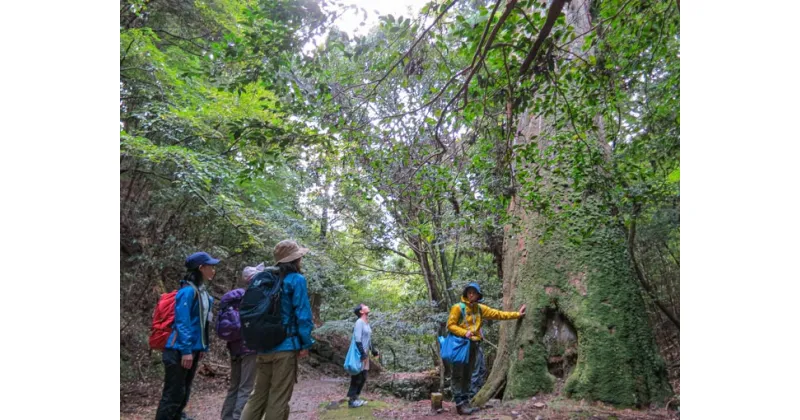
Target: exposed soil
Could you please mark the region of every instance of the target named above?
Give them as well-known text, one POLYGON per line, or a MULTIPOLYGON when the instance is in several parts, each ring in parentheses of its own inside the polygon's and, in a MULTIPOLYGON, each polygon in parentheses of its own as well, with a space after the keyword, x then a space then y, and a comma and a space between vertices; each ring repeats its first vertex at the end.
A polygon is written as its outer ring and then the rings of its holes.
MULTIPOLYGON (((490 406, 470 416, 457 416, 453 402, 444 401, 444 411, 437 414, 431 413, 429 400, 410 402, 377 392, 368 382, 362 398, 371 402, 359 409, 348 409, 345 399, 349 378, 325 376, 315 370, 301 367, 301 380, 296 384, 290 404, 291 408, 290 420, 311 419, 326 420, 339 419, 401 419, 405 420, 424 419, 479 419, 486 420, 537 419, 560 420, 575 419, 594 420, 607 419, 630 420, 634 419, 653 420, 678 419, 677 411, 660 408, 647 410, 618 409, 603 404, 569 400, 558 396, 540 396, 530 400, 506 402, 490 401, 490 406)), ((207 376, 198 375, 193 386, 193 393, 186 412, 196 420, 218 420, 228 380, 224 375, 207 376)), ((131 389, 122 394, 121 419, 127 420, 154 419, 160 391, 157 386, 150 385, 149 389, 131 389)))

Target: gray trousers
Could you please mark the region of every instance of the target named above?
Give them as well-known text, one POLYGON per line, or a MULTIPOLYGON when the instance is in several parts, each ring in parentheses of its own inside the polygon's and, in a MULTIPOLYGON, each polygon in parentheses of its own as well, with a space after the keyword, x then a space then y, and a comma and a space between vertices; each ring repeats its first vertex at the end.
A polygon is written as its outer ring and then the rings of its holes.
POLYGON ((472 340, 469 345, 469 358, 468 363, 461 364, 453 363, 451 366, 451 388, 456 406, 467 404, 470 398, 470 385, 475 365, 479 344, 472 340))
POLYGON ((475 364, 470 382, 469 399, 473 398, 485 383, 487 371, 482 344, 478 344, 477 348, 475 364))
POLYGON ((230 383, 227 395, 223 404, 221 415, 221 420, 239 420, 243 409, 253 389, 256 372, 256 353, 242 356, 235 356, 231 358, 231 370, 230 383))

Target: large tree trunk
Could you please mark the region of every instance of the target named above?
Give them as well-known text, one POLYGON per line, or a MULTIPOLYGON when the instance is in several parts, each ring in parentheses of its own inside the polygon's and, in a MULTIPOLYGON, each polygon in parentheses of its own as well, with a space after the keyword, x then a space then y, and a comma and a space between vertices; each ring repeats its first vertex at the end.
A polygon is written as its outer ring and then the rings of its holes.
MULTIPOLYGON (((624 232, 616 226, 596 226, 591 237, 577 244, 570 241, 566 233, 557 230, 545 239, 540 217, 529 209, 521 198, 526 192, 521 190, 513 198, 508 210, 513 220, 519 220, 518 230, 506 229, 504 248, 504 310, 511 310, 524 302, 529 306, 528 315, 519 322, 501 324, 498 352, 489 379, 473 401, 480 406, 504 388, 504 399, 526 398, 541 392, 552 392, 563 379, 563 389, 568 396, 625 405, 643 405, 653 402, 663 402, 671 391, 667 382, 665 365, 657 350, 633 267, 628 256, 624 232)), ((551 121, 535 115, 521 115, 517 144, 538 140, 540 149, 547 145, 547 137, 553 126, 551 121)), ((573 0, 564 9, 568 20, 580 34, 590 27, 589 0, 573 0)), ((589 196, 584 205, 599 208, 589 196)))
MULTIPOLYGON (((493 365, 489 375, 484 385, 474 398, 473 402, 478 406, 482 405, 495 396, 502 390, 506 383, 511 355, 514 345, 514 336, 515 338, 523 321, 519 320, 514 322, 500 322, 498 347, 493 365)), ((524 241, 513 243, 512 226, 505 226, 505 239, 503 243, 503 252, 504 256, 502 260, 503 265, 502 270, 505 274, 503 278, 503 311, 514 311, 514 296, 518 281, 516 275, 518 271, 513 268, 526 262, 527 256, 524 245, 524 241)), ((517 198, 513 197, 509 207, 509 213, 515 214, 517 198)), ((523 228, 522 238, 527 236, 527 229, 523 228)))
POLYGON ((507 280, 515 303, 526 303, 530 305, 529 313, 513 333, 501 338, 501 347, 514 349, 503 354, 509 361, 495 362, 495 368, 508 366, 504 398, 525 398, 540 392, 551 392, 559 379, 565 380, 564 390, 569 396, 626 405, 640 405, 663 400, 670 393, 664 364, 657 351, 647 317, 644 303, 626 253, 624 237, 614 228, 599 228, 590 239, 577 246, 568 242, 565 235, 557 232, 540 244, 541 232, 537 217, 526 213, 522 205, 513 210, 526 221, 528 231, 517 238, 507 237, 515 246, 507 248, 507 252, 518 253, 516 264, 507 271, 507 280))

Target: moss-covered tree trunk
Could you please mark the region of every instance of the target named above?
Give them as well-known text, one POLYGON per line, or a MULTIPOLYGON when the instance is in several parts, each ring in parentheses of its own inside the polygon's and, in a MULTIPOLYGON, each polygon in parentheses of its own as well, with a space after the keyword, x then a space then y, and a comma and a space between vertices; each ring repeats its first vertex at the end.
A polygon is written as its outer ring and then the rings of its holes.
MULTIPOLYGON (((511 310, 523 303, 528 305, 528 315, 518 322, 501 324, 497 356, 486 384, 472 401, 480 406, 503 389, 505 399, 529 397, 538 393, 553 391, 561 378, 566 396, 632 406, 664 401, 671 392, 664 364, 658 352, 648 321, 645 304, 627 252, 625 232, 617 226, 593 226, 592 235, 580 241, 573 241, 567 232, 557 229, 545 238, 541 217, 528 208, 522 198, 526 195, 524 184, 513 198, 508 210, 512 217, 514 228, 507 228, 504 243, 504 310, 511 310)), ((521 115, 516 145, 536 140, 542 151, 553 128, 552 121, 540 116, 521 115)), ((576 28, 576 33, 584 33, 591 27, 590 0, 573 0, 564 9, 568 22, 576 28)), ((583 204, 587 211, 600 211, 600 205, 588 197, 583 204)), ((597 148, 604 145, 601 127, 597 140, 597 148)), ((547 184, 547 174, 541 171, 547 184)))
POLYGON ((624 234, 612 227, 598 227, 590 238, 578 244, 569 241, 567 235, 557 231, 544 240, 540 220, 525 209, 516 196, 508 210, 517 218, 520 229, 508 229, 505 244, 504 310, 512 310, 523 303, 528 305, 528 315, 520 321, 501 324, 499 346, 496 359, 486 384, 475 398, 475 404, 483 404, 504 388, 504 398, 526 398, 541 392, 553 392, 559 376, 565 381, 563 390, 568 396, 625 405, 645 405, 651 402, 662 402, 671 393, 667 380, 665 366, 657 350, 647 318, 644 302, 627 253, 624 234))
MULTIPOLYGON (((505 347, 510 347, 505 398, 525 398, 540 392, 553 391, 558 374, 565 380, 564 391, 569 396, 626 405, 638 405, 662 401, 669 394, 665 366, 658 353, 647 319, 644 303, 625 250, 624 237, 611 227, 600 227, 590 239, 576 245, 568 241, 563 233, 557 232, 542 243, 536 217, 524 218, 529 230, 516 238, 517 247, 525 247, 509 279, 514 282, 513 301, 530 305, 529 314, 517 327, 514 335, 506 335, 505 347)), ((517 214, 526 212, 520 207, 516 207, 517 214)))

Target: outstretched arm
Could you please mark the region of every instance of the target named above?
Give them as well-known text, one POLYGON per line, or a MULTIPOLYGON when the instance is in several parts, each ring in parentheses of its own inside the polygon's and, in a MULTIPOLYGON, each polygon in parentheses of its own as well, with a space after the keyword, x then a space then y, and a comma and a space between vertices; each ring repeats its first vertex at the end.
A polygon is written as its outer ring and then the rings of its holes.
POLYGON ((522 305, 519 312, 514 312, 502 311, 494 309, 482 304, 479 304, 481 312, 481 316, 487 319, 494 320, 511 320, 521 318, 525 313, 525 305, 522 305))

